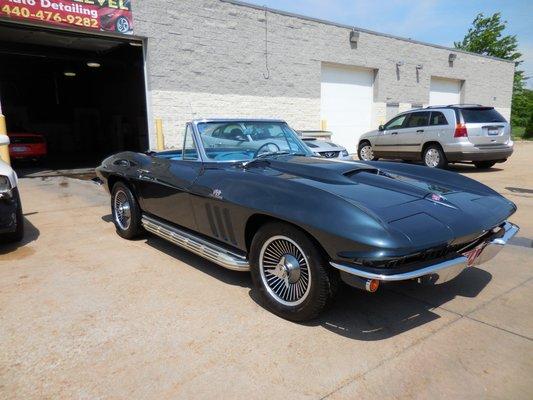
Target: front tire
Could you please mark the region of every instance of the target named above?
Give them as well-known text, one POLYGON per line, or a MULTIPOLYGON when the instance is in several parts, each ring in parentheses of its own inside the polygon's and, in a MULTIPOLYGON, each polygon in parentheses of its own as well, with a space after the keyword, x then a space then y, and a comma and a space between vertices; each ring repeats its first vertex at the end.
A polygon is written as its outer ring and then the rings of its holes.
POLYGON ((8 243, 16 243, 22 241, 24 236, 24 220, 21 199, 17 188, 13 188, 13 193, 14 199, 17 205, 16 216, 16 228, 15 232, 4 234, 3 239, 8 243))
POLYGON ((480 162, 475 162, 474 164, 476 168, 481 169, 489 169, 493 167, 496 163, 495 161, 482 161, 480 162))
POLYGON ((423 161, 426 166, 432 168, 437 168, 442 169, 447 168, 448 162, 444 153, 442 149, 439 145, 430 145, 424 150, 423 155, 423 161))
POLYGON ((369 141, 364 141, 359 144, 358 149, 358 156, 360 160, 365 161, 376 161, 379 159, 378 158, 374 156, 373 150, 371 145, 369 141))
POLYGON ((140 208, 136 199, 128 186, 121 182, 117 182, 113 187, 111 199, 111 204, 113 220, 115 225, 117 234, 123 238, 129 240, 134 239, 140 235, 143 231, 141 220, 142 219, 140 208))
POLYGON ((304 321, 312 319, 319 315, 333 299, 339 287, 339 277, 337 273, 328 268, 328 260, 308 235, 295 227, 288 224, 275 222, 265 225, 257 232, 252 242, 250 254, 252 280, 264 306, 277 315, 290 321, 304 321))

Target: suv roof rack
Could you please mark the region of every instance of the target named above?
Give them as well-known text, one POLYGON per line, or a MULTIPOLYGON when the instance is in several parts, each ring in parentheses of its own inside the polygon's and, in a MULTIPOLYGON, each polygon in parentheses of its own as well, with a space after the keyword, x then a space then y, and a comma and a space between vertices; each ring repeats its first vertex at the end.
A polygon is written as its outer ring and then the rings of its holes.
POLYGON ((481 107, 486 107, 480 104, 451 104, 449 105, 441 105, 431 106, 427 106, 426 109, 446 108, 462 108, 481 107))

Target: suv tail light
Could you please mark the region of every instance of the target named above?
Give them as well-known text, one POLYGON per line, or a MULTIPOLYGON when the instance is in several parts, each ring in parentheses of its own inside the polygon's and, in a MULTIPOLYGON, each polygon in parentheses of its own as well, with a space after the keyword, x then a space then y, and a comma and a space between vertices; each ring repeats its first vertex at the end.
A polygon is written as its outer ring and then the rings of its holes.
POLYGON ((454 137, 456 138, 463 137, 468 137, 468 134, 466 126, 464 123, 459 123, 456 125, 454 137))

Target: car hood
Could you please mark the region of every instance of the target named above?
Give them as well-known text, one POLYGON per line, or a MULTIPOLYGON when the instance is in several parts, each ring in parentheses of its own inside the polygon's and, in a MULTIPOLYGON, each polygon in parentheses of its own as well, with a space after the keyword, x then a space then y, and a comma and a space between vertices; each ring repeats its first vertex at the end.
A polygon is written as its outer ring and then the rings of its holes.
POLYGON ((493 228, 500 224, 516 210, 514 204, 484 185, 455 173, 444 171, 435 171, 426 167, 410 166, 406 169, 402 164, 386 163, 369 163, 341 161, 311 157, 280 157, 267 161, 268 168, 261 168, 261 173, 275 175, 282 179, 290 179, 342 198, 354 206, 365 211, 391 229, 402 233, 414 243, 422 245, 447 242, 477 234, 493 228))

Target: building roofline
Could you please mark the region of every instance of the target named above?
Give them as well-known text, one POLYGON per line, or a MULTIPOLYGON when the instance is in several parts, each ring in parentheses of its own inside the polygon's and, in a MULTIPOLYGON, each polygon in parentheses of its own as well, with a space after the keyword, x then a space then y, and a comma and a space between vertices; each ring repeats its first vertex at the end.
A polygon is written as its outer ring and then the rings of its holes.
POLYGON ((305 20, 328 25, 351 30, 355 29, 360 32, 403 41, 415 44, 422 45, 459 53, 510 63, 516 63, 514 61, 492 56, 470 52, 463 50, 430 43, 379 32, 366 29, 317 18, 304 15, 276 9, 274 9, 238 0, 219 0, 222 2, 245 7, 252 8, 258 10, 266 10, 272 13, 305 20))

